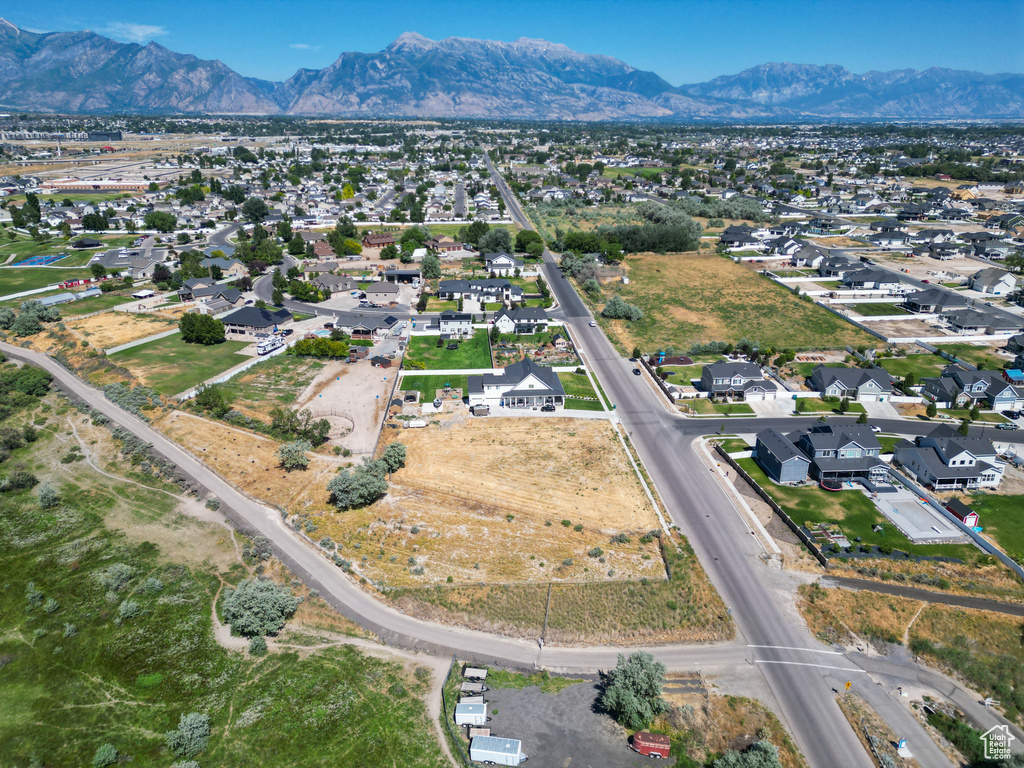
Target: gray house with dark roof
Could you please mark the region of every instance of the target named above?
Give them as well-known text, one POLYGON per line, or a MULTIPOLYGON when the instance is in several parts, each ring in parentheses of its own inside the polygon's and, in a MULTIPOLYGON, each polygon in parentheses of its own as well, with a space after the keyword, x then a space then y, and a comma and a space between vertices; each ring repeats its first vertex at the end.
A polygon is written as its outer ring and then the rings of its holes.
POLYGON ((707 392, 710 398, 729 398, 739 400, 764 400, 775 399, 778 391, 775 383, 765 377, 759 366, 753 363, 722 361, 703 366, 701 381, 701 389, 707 392))
POLYGON ((757 462, 773 481, 781 483, 799 482, 805 480, 808 474, 810 462, 806 455, 782 434, 773 429, 767 429, 757 434, 755 456, 757 462))
POLYGON ((997 487, 1003 476, 1005 463, 998 460, 996 451, 991 441, 983 438, 961 436, 958 431, 947 425, 942 425, 926 436, 917 437, 914 443, 904 440, 895 446, 894 459, 905 471, 917 480, 938 491, 946 490, 997 487))
POLYGON ((885 369, 867 369, 838 367, 819 365, 814 369, 810 378, 810 386, 824 397, 836 397, 865 402, 884 402, 891 398, 895 379, 885 369))
POLYGON ((544 309, 540 307, 524 307, 514 310, 502 309, 495 313, 493 322, 500 332, 506 334, 511 333, 531 335, 546 330, 549 320, 544 309))
POLYGON ((229 340, 249 340, 254 339, 257 333, 265 333, 292 318, 291 313, 285 309, 273 310, 251 306, 245 306, 222 318, 225 329, 225 337, 229 340))
POLYGON ((773 430, 765 430, 757 434, 755 458, 772 479, 778 482, 792 482, 806 479, 798 476, 802 463, 794 460, 795 454, 782 441, 788 443, 807 460, 806 468, 811 477, 821 482, 835 483, 860 478, 879 484, 888 482, 888 467, 879 457, 881 446, 874 434, 867 425, 833 425, 829 423, 820 423, 784 436, 773 430))
POLYGON ((936 313, 961 309, 966 309, 968 305, 966 300, 961 294, 939 288, 930 288, 914 292, 906 295, 902 305, 909 311, 917 313, 936 313))
POLYGON ((551 405, 558 409, 564 408, 565 392, 556 372, 551 368, 540 366, 526 358, 505 368, 500 373, 469 376, 467 386, 470 406, 484 405, 520 409, 528 409, 551 405))

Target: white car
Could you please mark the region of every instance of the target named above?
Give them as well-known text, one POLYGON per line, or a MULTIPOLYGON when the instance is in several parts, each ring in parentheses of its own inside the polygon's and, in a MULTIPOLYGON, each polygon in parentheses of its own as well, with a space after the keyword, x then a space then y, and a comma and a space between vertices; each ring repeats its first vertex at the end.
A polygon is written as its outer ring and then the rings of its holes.
POLYGON ((882 431, 880 427, 876 425, 871 425, 870 428, 873 433, 879 433, 882 431))
POLYGON ((596 327, 596 321, 592 320, 589 322, 589 326, 592 327, 596 327))

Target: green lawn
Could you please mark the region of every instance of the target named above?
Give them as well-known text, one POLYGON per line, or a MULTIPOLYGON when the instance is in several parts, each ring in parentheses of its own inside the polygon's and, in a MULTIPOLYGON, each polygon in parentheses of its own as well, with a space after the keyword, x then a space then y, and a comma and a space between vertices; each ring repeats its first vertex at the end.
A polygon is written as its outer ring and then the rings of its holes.
POLYGON ((894 303, 861 303, 847 306, 854 312, 862 316, 869 317, 892 315, 908 314, 906 310, 894 303))
POLYGON ((437 390, 442 390, 447 386, 461 389, 465 398, 467 391, 467 376, 461 375, 417 375, 406 371, 398 387, 402 390, 421 392, 421 401, 431 401, 435 399, 437 390))
POLYGON ((134 301, 129 294, 121 293, 117 294, 109 293, 61 305, 59 307, 62 317, 71 317, 103 310, 134 301))
POLYGON ((881 453, 892 453, 895 445, 903 440, 905 438, 897 437, 878 436, 877 438, 881 446, 881 453))
MULTIPOLYGON (((797 377, 807 379, 811 376, 815 368, 824 363, 819 362, 792 362, 784 367, 792 369, 797 377)), ((830 367, 848 367, 845 363, 826 363, 830 367)))
POLYGON ((1018 495, 1008 496, 983 493, 978 493, 961 500, 979 514, 979 525, 984 529, 984 533, 994 538, 998 544, 1006 553, 1019 562, 1024 562, 1024 525, 1021 524, 1024 517, 1024 496, 1018 495))
POLYGON ((941 350, 955 356, 959 359, 972 364, 980 368, 995 369, 1003 369, 1009 361, 994 354, 990 348, 983 346, 977 346, 965 343, 960 344, 949 344, 935 345, 941 350))
POLYGON ((670 366, 663 366, 663 370, 672 373, 666 380, 669 383, 684 386, 690 386, 693 379, 700 379, 704 365, 682 366, 668 365, 670 366))
POLYGON ((860 537, 865 545, 888 545, 901 550, 923 555, 942 555, 973 561, 981 553, 969 545, 913 545, 877 509, 871 500, 858 489, 847 489, 837 492, 830 492, 817 487, 796 488, 777 486, 769 480, 753 458, 736 460, 738 464, 784 509, 796 523, 809 528, 818 523, 836 524, 853 544, 856 537, 860 537), (881 524, 884 528, 876 534, 871 527, 881 524))
MULTIPOLYGON (((999 413, 989 412, 981 412, 974 421, 988 423, 1001 423, 1009 421, 999 413)), ((969 418, 969 409, 939 409, 939 413, 947 415, 959 420, 969 418)))
POLYGON ((731 453, 746 451, 751 449, 751 446, 746 442, 748 441, 738 438, 728 438, 719 441, 722 447, 726 452, 731 453))
POLYGON ((709 400, 704 398, 698 398, 682 401, 686 404, 693 408, 699 414, 753 414, 754 412, 750 405, 742 402, 736 403, 713 403, 709 400))
POLYGON ((186 344, 179 335, 172 335, 108 356, 111 361, 128 369, 146 385, 165 395, 178 394, 248 359, 235 353, 246 346, 248 342, 230 341, 210 346, 195 344, 186 344))
POLYGON ((562 372, 557 375, 562 384, 567 396, 565 406, 569 410, 584 410, 605 411, 604 407, 586 375, 582 375, 571 372, 562 372), (592 399, 579 399, 581 398, 594 398, 592 399))
POLYGON ((912 373, 919 381, 925 377, 936 377, 940 375, 942 368, 949 363, 939 356, 928 353, 914 354, 901 358, 883 358, 876 360, 877 364, 894 376, 902 379, 912 373))
MULTIPOLYGON (((839 412, 840 403, 830 403, 817 398, 798 398, 795 402, 795 410, 799 413, 839 412)), ((856 402, 849 402, 849 413, 855 413, 857 414, 865 412, 863 405, 856 402)))
POLYGON ((458 342, 460 347, 455 350, 447 350, 444 345, 437 347, 439 336, 414 336, 410 338, 406 352, 406 366, 411 362, 423 362, 427 370, 448 369, 471 369, 490 368, 492 364, 489 350, 487 330, 481 329, 476 331, 471 339, 458 342))
POLYGON ((435 296, 429 296, 427 304, 426 311, 431 313, 440 312, 447 310, 456 311, 458 307, 458 302, 454 300, 441 300, 435 296))
POLYGON ((71 279, 79 279, 91 277, 91 273, 88 269, 80 268, 61 269, 42 267, 27 267, 23 268, 4 267, 0 269, 0 295, 6 295, 41 288, 71 279))

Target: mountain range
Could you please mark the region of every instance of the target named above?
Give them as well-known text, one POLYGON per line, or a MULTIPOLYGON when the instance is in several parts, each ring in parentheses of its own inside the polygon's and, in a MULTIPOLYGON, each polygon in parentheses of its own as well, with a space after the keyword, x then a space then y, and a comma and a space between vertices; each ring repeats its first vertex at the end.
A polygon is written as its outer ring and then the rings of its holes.
POLYGON ((451 37, 437 42, 415 33, 405 33, 379 53, 346 52, 325 69, 301 69, 283 83, 244 77, 222 63, 175 52, 153 42, 143 45, 121 43, 90 31, 33 33, 0 19, 0 107, 60 113, 240 114, 357 117, 441 117, 582 120, 666 119, 670 120, 823 119, 1015 119, 1024 118, 1024 74, 983 74, 938 68, 855 74, 840 66, 770 63, 698 84, 674 86, 652 72, 640 70, 612 57, 579 53, 558 43, 526 38, 503 42, 451 37))

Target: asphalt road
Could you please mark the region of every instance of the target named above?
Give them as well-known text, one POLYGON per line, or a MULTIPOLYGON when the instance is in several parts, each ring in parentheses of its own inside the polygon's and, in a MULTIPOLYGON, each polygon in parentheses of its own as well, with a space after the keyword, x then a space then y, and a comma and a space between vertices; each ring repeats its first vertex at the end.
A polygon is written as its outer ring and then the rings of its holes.
MULTIPOLYGON (((766 680, 796 741, 812 766, 824 768, 874 765, 836 703, 828 675, 847 665, 845 658, 815 640, 794 616, 780 604, 782 597, 765 582, 765 569, 759 565, 757 545, 718 482, 694 450, 691 429, 680 427, 687 421, 668 412, 650 387, 632 374, 632 365, 618 354, 600 328, 589 326, 592 316, 568 280, 563 279, 551 252, 544 252, 544 276, 560 304, 589 366, 595 371, 654 482, 673 521, 685 532, 713 583, 725 601, 746 643, 758 652, 756 663, 766 680)), ((909 737, 919 749, 923 765, 950 765, 921 727, 909 737)), ((509 209, 519 225, 533 229, 512 193, 488 160, 489 169, 509 209)))

